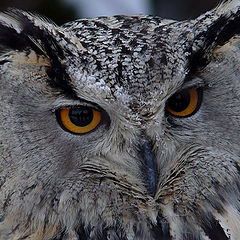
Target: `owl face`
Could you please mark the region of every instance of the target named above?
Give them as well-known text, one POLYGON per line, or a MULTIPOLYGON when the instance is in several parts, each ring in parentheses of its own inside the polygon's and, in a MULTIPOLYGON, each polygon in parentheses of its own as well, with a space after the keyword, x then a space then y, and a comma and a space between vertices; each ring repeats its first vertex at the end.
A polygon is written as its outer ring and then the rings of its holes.
POLYGON ((239 1, 230 1, 192 21, 178 22, 151 16, 119 16, 77 20, 59 27, 36 16, 17 10, 0 14, 0 110, 0 150, 0 239, 7 240, 72 240, 99 239, 140 240, 240 239, 239 170, 239 135, 239 95, 240 91, 239 76, 239 22, 240 10, 239 1))

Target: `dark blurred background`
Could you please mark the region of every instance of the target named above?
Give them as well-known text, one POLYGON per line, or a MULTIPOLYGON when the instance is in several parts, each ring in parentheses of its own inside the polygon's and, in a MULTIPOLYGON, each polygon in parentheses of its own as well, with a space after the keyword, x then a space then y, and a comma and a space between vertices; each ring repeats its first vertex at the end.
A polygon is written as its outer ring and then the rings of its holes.
POLYGON ((178 20, 189 19, 193 18, 210 9, 218 5, 221 0, 198 0, 200 1, 192 0, 0 0, 0 11, 5 10, 9 7, 14 7, 38 13, 51 19, 60 25, 66 22, 83 17, 94 17, 102 15, 128 14, 149 14, 158 15, 165 18, 169 18, 178 20))

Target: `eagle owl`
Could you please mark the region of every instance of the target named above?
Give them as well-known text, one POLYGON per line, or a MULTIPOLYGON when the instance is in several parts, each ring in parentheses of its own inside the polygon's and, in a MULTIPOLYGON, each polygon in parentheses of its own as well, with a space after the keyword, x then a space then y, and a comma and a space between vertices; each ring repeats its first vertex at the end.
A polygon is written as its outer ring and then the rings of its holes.
POLYGON ((39 16, 13 9, 0 14, 0 202, 0 240, 215 240, 240 240, 240 29, 240 0, 232 0, 224 3, 193 20, 179 22, 152 16, 117 16, 78 20, 59 26, 39 16))

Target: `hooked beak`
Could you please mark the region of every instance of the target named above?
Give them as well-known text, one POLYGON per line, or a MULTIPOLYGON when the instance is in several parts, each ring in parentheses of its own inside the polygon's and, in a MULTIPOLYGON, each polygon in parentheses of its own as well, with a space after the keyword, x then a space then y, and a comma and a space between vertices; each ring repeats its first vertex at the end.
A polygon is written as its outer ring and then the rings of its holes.
POLYGON ((147 190, 150 196, 154 197, 155 193, 156 193, 157 183, 157 172, 156 161, 155 156, 152 150, 152 145, 147 139, 143 139, 142 142, 141 150, 140 151, 142 162, 142 168, 141 168, 147 190))

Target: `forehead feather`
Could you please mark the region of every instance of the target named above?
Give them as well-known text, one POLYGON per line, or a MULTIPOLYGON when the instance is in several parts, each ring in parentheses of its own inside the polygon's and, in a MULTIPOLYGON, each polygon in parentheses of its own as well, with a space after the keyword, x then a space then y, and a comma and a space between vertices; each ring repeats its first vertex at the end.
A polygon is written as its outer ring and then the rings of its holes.
POLYGON ((160 17, 144 16, 117 16, 113 17, 102 17, 94 19, 86 19, 80 20, 64 25, 65 29, 74 33, 87 51, 81 52, 78 61, 74 60, 70 61, 72 66, 84 74, 86 71, 89 76, 93 76, 96 81, 103 82, 111 89, 113 93, 118 89, 124 88, 130 95, 139 96, 137 95, 145 96, 152 92, 161 90, 164 81, 177 78, 183 79, 186 61, 180 56, 185 49, 186 37, 181 44, 181 50, 179 47, 179 39, 172 37, 179 35, 178 30, 178 23, 170 20, 164 20, 160 17))

